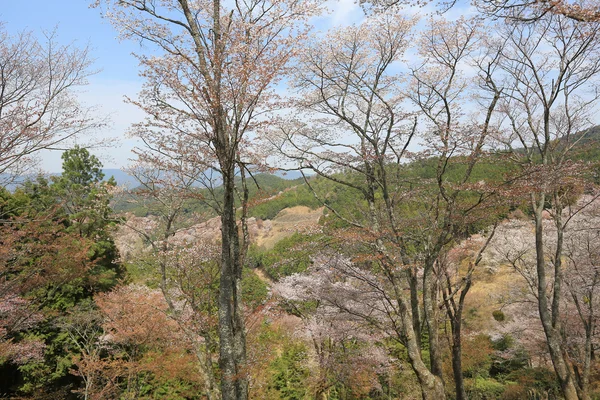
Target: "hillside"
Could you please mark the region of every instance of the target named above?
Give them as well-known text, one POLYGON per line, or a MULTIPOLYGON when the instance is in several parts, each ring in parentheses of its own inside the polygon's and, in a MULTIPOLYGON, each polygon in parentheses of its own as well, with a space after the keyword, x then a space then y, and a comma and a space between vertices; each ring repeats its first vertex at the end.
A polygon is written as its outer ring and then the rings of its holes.
MULTIPOLYGON (((295 234, 307 234, 314 230, 318 227, 323 208, 313 210, 303 206, 296 206, 290 208, 286 208, 281 211, 272 219, 263 220, 253 217, 248 218, 248 227, 251 244, 265 249, 270 250, 280 241, 295 234)), ((159 223, 154 215, 140 217, 130 213, 124 215, 125 219, 124 223, 120 225, 115 233, 115 240, 122 258, 126 262, 146 251, 146 247, 137 232, 143 232, 148 235, 153 235, 159 223)), ((195 223, 190 221, 185 228, 177 230, 170 241, 175 245, 181 246, 196 245, 203 242, 215 243, 219 242, 221 225, 219 217, 214 217, 205 221, 195 223)))
MULTIPOLYGON (((302 182, 302 178, 292 180, 286 179, 270 174, 256 174, 253 179, 248 178, 248 185, 250 200, 255 203, 268 199, 290 188, 298 185, 302 182)), ((189 201, 186 206, 184 212, 189 214, 196 213, 210 217, 216 215, 211 207, 222 195, 222 188, 218 186, 212 189, 202 188, 194 188, 194 196, 196 199, 189 201)), ((130 190, 125 191, 123 195, 114 199, 112 206, 116 213, 133 213, 139 216, 144 216, 147 212, 148 205, 143 203, 140 198, 135 192, 140 189, 136 187, 130 190)))

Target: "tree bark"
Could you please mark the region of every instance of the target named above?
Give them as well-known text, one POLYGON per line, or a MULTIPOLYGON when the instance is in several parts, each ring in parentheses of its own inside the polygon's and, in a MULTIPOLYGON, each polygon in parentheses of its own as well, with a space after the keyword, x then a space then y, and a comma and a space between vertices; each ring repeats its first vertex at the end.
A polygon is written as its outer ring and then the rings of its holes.
POLYGON ((405 301, 401 299, 398 301, 400 314, 404 331, 404 337, 410 364, 416 374, 421 390, 423 400, 445 400, 446 396, 443 382, 441 378, 433 374, 422 361, 421 352, 412 325, 412 317, 405 301))
MULTIPOLYGON (((471 283, 469 278, 465 287, 462 291, 460 295, 458 306, 456 307, 454 301, 451 305, 446 302, 446 306, 450 320, 452 333, 452 364, 456 395, 456 400, 467 400, 467 397, 464 385, 464 378, 462 368, 462 313, 464 306, 464 302, 466 295, 470 288, 471 283)), ((453 301, 451 299, 447 301, 453 301)))
POLYGON ((411 299, 411 309, 413 325, 413 330, 414 330, 418 346, 421 348, 421 326, 420 309, 419 300, 418 281, 416 268, 411 267, 407 270, 411 299))
POLYGON ((221 385, 222 396, 223 400, 246 400, 248 395, 248 381, 245 375, 246 357, 246 349, 244 323, 241 306, 241 285, 242 267, 240 257, 240 246, 238 229, 236 224, 235 193, 235 171, 234 164, 232 161, 223 171, 223 208, 221 217, 222 227, 222 247, 219 304, 220 365, 222 374, 221 385))
POLYGON ((462 361, 461 338, 461 331, 459 327, 455 333, 453 332, 452 358, 452 363, 453 373, 455 384, 456 396, 456 400, 467 400, 462 370, 462 361))
MULTIPOLYGON (((559 302, 557 296, 559 296, 561 273, 554 277, 554 293, 551 312, 549 308, 547 294, 546 260, 545 259, 543 229, 543 213, 546 196, 542 193, 539 199, 531 201, 534 207, 535 227, 535 236, 536 264, 538 284, 538 306, 540 318, 547 339, 547 343, 552 362, 565 400, 575 400, 579 399, 573 376, 567 362, 561 343, 559 330, 557 329, 560 324, 557 317, 559 313, 559 302)), ((561 252, 562 240, 557 240, 557 253, 560 257, 561 252)), ((560 269, 559 259, 554 261, 558 264, 558 269, 560 269)))
POLYGON ((430 353, 431 372, 443 381, 441 352, 439 342, 439 336, 437 316, 437 308, 433 305, 437 304, 436 296, 437 292, 436 285, 433 279, 433 261, 426 260, 424 269, 423 282, 423 315, 427 326, 428 332, 429 347, 430 353))

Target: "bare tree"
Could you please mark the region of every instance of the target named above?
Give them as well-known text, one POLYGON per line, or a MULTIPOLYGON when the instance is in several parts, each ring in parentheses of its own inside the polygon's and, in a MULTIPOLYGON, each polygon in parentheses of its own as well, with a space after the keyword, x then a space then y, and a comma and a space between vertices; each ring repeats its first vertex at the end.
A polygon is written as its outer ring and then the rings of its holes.
MULTIPOLYGON (((403 240, 394 207, 402 193, 397 187, 390 187, 391 179, 386 175, 399 172, 387 167, 387 163, 404 161, 406 149, 415 132, 410 114, 402 109, 405 99, 397 83, 403 78, 394 72, 393 64, 402 58, 412 37, 411 32, 415 22, 396 15, 384 14, 369 19, 359 26, 331 31, 324 39, 309 44, 303 53, 295 75, 295 86, 301 93, 296 103, 298 112, 305 113, 304 117, 281 122, 268 138, 285 159, 295 163, 298 168, 309 168, 320 176, 356 191, 364 203, 357 204, 358 212, 336 209, 323 201, 324 205, 334 214, 355 230, 367 244, 365 253, 383 255, 383 273, 388 279, 394 293, 384 299, 390 320, 385 330, 407 347, 410 362, 420 382, 424 399, 443 399, 445 395, 442 380, 433 374, 423 361, 420 346, 420 323, 418 319, 418 300, 404 296, 402 263, 396 262, 397 256, 391 253, 384 240, 389 228, 392 238, 402 246, 403 240), (380 214, 377 199, 380 193, 389 207, 380 214), (404 126, 408 121, 409 133, 405 134, 404 126)), ((382 330, 381 322, 369 318, 370 312, 352 310, 343 303, 337 303, 338 308, 363 317, 382 330)), ((363 281, 381 284, 368 270, 352 269, 363 281)))
MULTIPOLYGON (((219 336, 222 397, 226 399, 246 399, 248 390, 245 331, 241 302, 241 280, 243 260, 247 245, 247 231, 244 216, 242 220, 243 240, 239 235, 236 214, 236 176, 240 176, 244 187, 249 164, 256 164, 259 160, 251 156, 249 134, 264 122, 259 117, 271 107, 269 103, 274 98, 273 85, 278 81, 305 30, 303 22, 318 10, 316 3, 296 0, 241 0, 228 3, 217 0, 206 2, 187 0, 131 0, 119 1, 97 1, 106 6, 106 14, 126 38, 138 39, 156 46, 159 55, 140 57, 146 84, 136 104, 148 114, 147 120, 133 128, 133 134, 142 138, 148 148, 139 152, 141 161, 157 163, 162 169, 179 168, 181 159, 197 168, 216 171, 223 184, 218 206, 222 224, 219 296, 219 336)), ((242 188, 241 198, 244 211, 248 197, 247 190, 242 188)))
MULTIPOLYGON (((565 288, 563 260, 565 256, 564 234, 572 218, 565 215, 565 209, 575 205, 574 199, 581 194, 583 166, 569 161, 571 151, 586 135, 586 129, 591 126, 591 114, 596 108, 599 96, 597 79, 600 75, 599 46, 599 23, 578 23, 564 16, 548 15, 533 24, 508 24, 501 30, 498 40, 505 43, 498 72, 503 78, 504 96, 499 107, 506 119, 506 133, 499 139, 512 154, 521 178, 512 186, 513 191, 526 196, 535 226, 536 271, 535 282, 539 312, 552 362, 565 399, 589 398, 575 374, 562 339, 563 331, 561 306, 565 288), (549 246, 544 219, 547 214, 554 223, 552 246, 549 246)), ((578 214, 576 210, 568 215, 578 214)))
MULTIPOLYGON (((576 379, 581 388, 581 392, 585 394, 590 392, 590 377, 594 367, 599 362, 596 355, 600 347, 600 333, 598 329, 600 318, 600 242, 598 238, 600 230, 600 202, 596 199, 590 206, 585 208, 574 218, 567 232, 565 242, 565 252, 567 268, 565 275, 565 280, 568 294, 567 298, 568 304, 565 314, 565 324, 567 336, 567 350, 570 357, 574 362, 573 368, 576 379)), ((584 202, 588 201, 589 197, 585 196, 579 201, 584 202)))
MULTIPOLYGON (((600 13, 598 9, 599 4, 594 0, 575 1, 565 0, 552 1, 548 0, 503 0, 499 1, 485 0, 480 0, 476 2, 477 8, 483 13, 488 16, 497 19, 505 19, 522 22, 533 22, 541 19, 546 16, 557 15, 582 23, 593 22, 600 20, 600 13)), ((446 7, 453 5, 457 2, 452 1, 446 7)))
MULTIPOLYGON (((474 167, 484 154, 483 147, 491 130, 492 114, 500 95, 491 77, 497 58, 497 51, 475 51, 478 40, 477 24, 462 20, 455 23, 433 20, 418 41, 422 64, 415 66, 410 74, 400 74, 398 64, 410 42, 413 22, 390 13, 373 16, 360 26, 332 32, 323 40, 310 45, 300 61, 295 82, 302 96, 296 101, 299 118, 285 122, 272 132, 271 141, 286 159, 356 193, 360 199, 354 210, 335 208, 317 193, 327 208, 348 225, 347 234, 336 233, 348 243, 353 238, 362 259, 369 258, 379 270, 373 281, 371 271, 364 271, 361 279, 383 294, 389 326, 385 330, 407 348, 410 361, 420 383, 424 400, 445 398, 442 376, 441 346, 438 337, 438 288, 433 268, 440 254, 475 217, 475 211, 490 195, 483 185, 474 185, 470 178, 474 167), (436 177, 421 183, 406 162, 412 160, 407 149, 418 131, 428 146, 422 161, 435 163, 436 177), (422 359, 420 339, 422 321, 427 326, 430 354, 430 368, 422 359), (473 114, 466 117, 462 110, 466 97, 478 99, 473 114), (461 76, 460 69, 470 62, 478 73, 475 77, 461 76), (463 171, 458 180, 447 178, 451 163, 463 171), (418 112, 405 111, 410 106, 410 99, 418 108, 418 112), (463 195, 467 189, 476 194, 469 200, 463 195)), ((358 275, 361 268, 354 268, 352 274, 358 275)))
POLYGON ((473 283, 473 275, 482 258, 482 254, 488 246, 494 235, 496 226, 495 225, 482 244, 470 239, 450 251, 455 253, 474 252, 475 256, 469 254, 451 257, 447 252, 439 255, 437 262, 441 282, 440 285, 443 298, 443 305, 450 323, 451 335, 452 366, 454 378, 456 395, 456 399, 467 399, 462 368, 462 336, 463 314, 466 297, 473 283), (462 257, 469 258, 466 274, 460 274, 460 263, 462 257), (479 247, 478 249, 468 248, 474 246, 479 247))
MULTIPOLYGON (((420 257, 423 265, 423 316, 428 328, 432 369, 440 376, 442 368, 441 351, 438 336, 437 309, 439 284, 435 276, 435 269, 447 248, 461 239, 465 234, 461 230, 478 219, 486 219, 480 210, 493 194, 493 186, 470 180, 476 165, 485 155, 484 147, 494 130, 493 117, 501 92, 493 78, 493 73, 497 67, 499 48, 488 45, 477 21, 461 20, 450 22, 432 19, 421 35, 419 49, 423 62, 412 69, 412 84, 408 95, 420 109, 424 122, 426 138, 436 161, 435 185, 437 190, 431 194, 430 205, 426 207, 421 230, 418 234, 422 249, 420 257), (450 178, 449 169, 462 164, 458 178, 450 178), (464 115, 468 96, 475 102, 469 114, 464 115), (470 66, 476 76, 470 77, 462 72, 470 66), (465 198, 467 191, 474 197, 470 201, 465 198), (474 79, 475 84, 468 82, 474 79)), ((460 367, 460 320, 455 320, 455 344, 453 354, 454 374, 457 399, 466 399, 460 367)), ((443 299, 446 306, 451 305, 456 291, 452 291, 443 299)), ((462 288, 464 296, 469 290, 470 283, 462 288)), ((488 214, 488 224, 493 222, 493 212, 488 214)))
MULTIPOLYGON (((564 239, 563 280, 565 295, 561 297, 560 310, 561 342, 575 381, 580 387, 578 394, 582 399, 589 395, 591 376, 599 343, 597 324, 600 316, 598 298, 600 284, 597 263, 599 252, 598 244, 599 200, 585 194, 576 204, 564 210, 564 218, 571 218, 570 224, 563 231, 564 239)), ((503 223, 492 243, 493 252, 500 256, 521 276, 524 284, 508 296, 505 304, 516 310, 512 313, 520 319, 512 324, 519 324, 518 329, 526 332, 526 338, 522 337, 521 341, 530 349, 538 348, 543 349, 541 357, 549 362, 553 362, 537 309, 539 302, 539 296, 536 257, 536 238, 530 234, 534 227, 533 221, 512 221, 503 223), (536 311, 529 315, 527 309, 536 311)), ((557 231, 555 223, 551 218, 543 221, 544 244, 546 252, 554 252, 557 244, 557 231)), ((548 270, 549 280, 554 277, 554 270, 548 270)), ((553 258, 548 261, 553 264, 553 258)))
POLYGON ((72 44, 66 45, 58 45, 55 32, 46 33, 43 40, 39 40, 30 32, 25 32, 15 35, 9 35, 0 23, 0 172, 3 176, 2 180, 7 183, 17 175, 32 167, 34 163, 32 157, 41 150, 59 148, 66 141, 99 127, 101 123, 95 122, 91 110, 81 106, 77 100, 75 89, 86 84, 89 76, 95 74, 90 68, 92 61, 88 48, 79 48, 72 44))

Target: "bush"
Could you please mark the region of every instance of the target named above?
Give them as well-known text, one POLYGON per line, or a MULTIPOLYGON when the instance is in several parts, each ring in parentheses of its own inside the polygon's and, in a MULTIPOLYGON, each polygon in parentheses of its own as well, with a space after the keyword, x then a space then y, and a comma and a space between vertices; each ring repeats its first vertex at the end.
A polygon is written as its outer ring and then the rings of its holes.
POLYGON ((506 378, 509 380, 515 382, 520 386, 528 393, 534 393, 540 396, 540 398, 557 397, 560 395, 560 389, 554 372, 548 369, 539 367, 533 368, 526 368, 514 371, 506 378))
POLYGON ((499 322, 503 322, 505 319, 506 318, 504 313, 500 310, 494 310, 492 313, 493 318, 497 321, 499 322))
POLYGON ((489 336, 480 334, 471 338, 467 338, 463 339, 462 360, 463 373, 466 378, 488 377, 492 362, 492 358, 493 348, 489 336))
POLYGON ((470 399, 475 400, 487 400, 500 399, 505 389, 505 386, 494 379, 478 377, 472 380, 466 380, 467 385, 467 391, 470 399))
POLYGON ((242 278, 242 295, 244 304, 248 306, 250 309, 254 309, 259 306, 265 303, 269 295, 269 291, 265 282, 264 282, 251 270, 247 268, 244 268, 242 278))
POLYGON ((301 400, 307 397, 307 380, 310 374, 307 365, 307 354, 305 346, 300 343, 293 343, 285 346, 280 357, 279 357, 271 364, 272 376, 272 380, 271 387, 277 391, 280 399, 293 400, 301 400))
POLYGON ((505 389, 502 395, 501 400, 521 400, 527 398, 527 388, 523 387, 523 386, 513 382, 506 383, 505 389))

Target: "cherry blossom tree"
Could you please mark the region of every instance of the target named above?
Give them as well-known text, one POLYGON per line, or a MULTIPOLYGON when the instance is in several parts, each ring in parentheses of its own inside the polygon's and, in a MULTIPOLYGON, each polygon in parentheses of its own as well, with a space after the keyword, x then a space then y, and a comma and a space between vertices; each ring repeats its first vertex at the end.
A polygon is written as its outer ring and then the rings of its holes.
POLYGON ((462 243, 439 255, 437 260, 438 268, 437 274, 441 275, 440 281, 443 302, 450 325, 451 333, 452 366, 454 378, 456 395, 456 399, 467 399, 464 381, 462 363, 462 334, 463 314, 466 297, 473 283, 473 275, 477 267, 482 260, 482 256, 494 236, 496 224, 486 238, 470 238, 462 243), (465 274, 461 274, 461 267, 464 262, 469 263, 465 274))
POLYGON ((493 115, 501 90, 495 85, 492 73, 496 67, 498 49, 486 46, 477 23, 465 20, 454 22, 433 19, 417 38, 419 58, 407 73, 401 73, 400 60, 413 37, 410 32, 414 23, 391 12, 371 17, 360 26, 332 32, 323 40, 310 45, 302 57, 295 79, 296 88, 300 91, 294 112, 299 118, 284 121, 266 136, 288 162, 295 161, 298 169, 312 169, 318 175, 357 194, 356 209, 335 208, 315 190, 315 194, 329 211, 346 225, 345 232, 336 232, 346 243, 351 242, 357 258, 374 262, 382 280, 372 284, 395 300, 390 305, 403 319, 390 318, 401 342, 407 346, 411 364, 421 384, 424 398, 443 398, 441 346, 438 336, 438 284, 433 270, 439 255, 474 223, 494 215, 483 207, 493 193, 493 189, 471 179, 475 166, 485 154, 484 147, 493 129, 493 115), (430 368, 423 362, 420 343, 422 321, 427 328, 430 354, 430 368), (431 164, 435 172, 432 180, 418 182, 413 168, 419 168, 420 162, 431 164), (418 156, 407 149, 418 136, 426 149, 418 156), (464 104, 472 99, 476 101, 469 115, 464 110, 464 104), (469 77, 460 72, 469 65, 476 73, 469 77), (459 178, 449 176, 451 168, 459 171, 459 178))
MULTIPOLYGON (((132 101, 148 114, 147 121, 132 128, 133 134, 142 138, 149 148, 139 152, 139 159, 169 168, 181 168, 181 163, 217 172, 223 188, 218 204, 222 223, 219 304, 219 336, 222 395, 224 399, 245 399, 247 394, 245 330, 241 304, 241 275, 246 243, 240 239, 236 222, 236 174, 244 181, 250 165, 257 165, 261 158, 252 156, 250 134, 263 122, 259 116, 269 110, 274 95, 273 88, 303 36, 306 19, 318 11, 317 3, 308 1, 282 0, 269 2, 262 0, 237 1, 228 3, 217 0, 206 2, 186 0, 171 1, 143 0, 111 1, 97 1, 105 7, 105 15, 110 18, 124 38, 138 39, 156 46, 157 54, 139 57, 146 83, 138 101, 132 101)), ((247 202, 247 191, 243 191, 242 200, 247 202)))
MULTIPOLYGON (((560 15, 578 22, 597 22, 600 18, 597 1, 593 0, 574 1, 570 0, 502 0, 498 1, 488 0, 476 0, 471 3, 485 16, 492 19, 504 19, 521 22, 534 22, 548 15, 560 15)), ((432 4, 440 12, 446 12, 461 3, 456 0, 444 0, 440 1, 424 0, 358 0, 365 10, 378 12, 389 9, 402 9, 408 7, 424 7, 432 4)))
POLYGON ((565 399, 589 398, 577 381, 562 340, 563 320, 561 307, 565 292, 564 243, 565 233, 575 211, 564 216, 568 208, 588 206, 589 202, 578 203, 574 200, 581 194, 586 185, 584 178, 585 165, 568 160, 573 148, 585 138, 591 115, 598 105, 598 79, 600 75, 600 64, 598 56, 600 50, 599 31, 600 25, 596 22, 583 24, 563 16, 549 15, 532 24, 507 24, 500 29, 497 41, 504 43, 497 72, 501 76, 504 92, 498 109, 506 117, 503 133, 496 138, 511 155, 519 171, 511 190, 526 201, 535 224, 535 244, 536 252, 534 286, 537 291, 538 308, 550 355, 565 399), (548 228, 544 221, 547 215, 553 223, 552 240, 545 232, 548 228))
POLYGON ((91 109, 83 107, 77 100, 75 90, 87 83, 87 78, 95 72, 89 69, 93 61, 88 48, 79 48, 72 44, 62 45, 57 43, 55 32, 46 33, 43 40, 39 40, 30 32, 24 32, 11 36, 0 22, 0 174, 4 174, 3 180, 9 181, 35 164, 33 157, 39 150, 60 148, 67 140, 75 138, 101 126, 95 119, 91 109))
POLYGON ((302 320, 302 329, 298 334, 312 344, 318 372, 312 381, 316 399, 328 398, 327 394, 333 386, 344 385, 356 391, 362 390, 367 393, 373 390, 381 390, 377 375, 385 375, 390 370, 390 358, 381 344, 382 335, 365 324, 363 320, 347 312, 340 312, 340 308, 332 302, 333 296, 339 295, 338 304, 349 304, 350 300, 341 290, 336 290, 334 286, 340 286, 340 282, 335 280, 335 273, 342 271, 341 265, 349 265, 350 261, 341 256, 322 253, 314 256, 312 266, 306 272, 285 277, 273 287, 274 292, 281 300, 283 307, 302 320))
POLYGON ((303 321, 302 328, 299 334, 312 344, 315 355, 318 373, 313 380, 315 399, 328 398, 327 394, 333 385, 345 385, 358 391, 362 390, 368 393, 372 390, 381 390, 377 375, 383 376, 389 374, 391 361, 381 342, 385 337, 380 331, 365 324, 359 313, 367 314, 370 307, 377 308, 372 302, 361 306, 348 289, 355 284, 364 289, 364 282, 347 277, 343 283, 338 279, 339 273, 351 268, 351 261, 340 255, 323 252, 314 256, 312 265, 306 272, 285 277, 274 286, 273 291, 281 300, 283 307, 303 321))
MULTIPOLYGON (((566 235, 565 244, 565 250, 567 269, 565 273, 565 279, 570 305, 564 312, 566 320, 564 324, 568 335, 567 348, 570 356, 574 363, 574 373, 583 393, 590 393, 590 379, 594 366, 598 366, 598 361, 595 355, 600 347, 600 333, 598 329, 600 318, 600 244, 598 240, 600 221, 600 202, 596 199, 590 206, 584 209, 574 218, 566 235)), ((585 202, 588 198, 584 197, 581 201, 585 202)))
POLYGON ((218 249, 216 244, 209 238, 191 237, 191 242, 180 238, 181 234, 203 218, 194 215, 185 216, 185 208, 191 200, 204 201, 192 187, 203 175, 203 171, 198 171, 198 176, 190 175, 190 169, 183 174, 181 170, 162 170, 139 163, 128 169, 140 184, 133 193, 124 193, 123 196, 146 210, 149 216, 142 224, 135 218, 128 218, 121 227, 121 235, 127 235, 126 231, 132 231, 141 241, 141 247, 128 252, 128 261, 143 266, 145 270, 154 272, 149 276, 157 276, 161 292, 168 307, 169 315, 177 324, 198 360, 198 371, 204 384, 204 394, 209 399, 219 399, 220 395, 213 365, 215 360, 217 319, 215 313, 218 294, 215 284, 218 280, 218 249))
MULTIPOLYGON (((455 22, 432 19, 420 37, 419 46, 422 62, 411 70, 412 80, 408 95, 419 108, 423 119, 425 139, 436 163, 435 176, 436 190, 428 194, 433 202, 431 207, 427 207, 417 229, 413 230, 422 248, 420 256, 423 264, 423 318, 428 328, 432 370, 438 376, 443 376, 437 322, 438 284, 435 277, 434 269, 450 246, 457 243, 465 234, 464 230, 475 221, 492 223, 496 211, 490 200, 495 190, 492 183, 473 182, 472 177, 474 169, 485 157, 485 147, 495 128, 493 115, 502 91, 494 80, 493 73, 497 67, 499 48, 487 44, 485 36, 476 20, 459 19, 455 22), (470 96, 476 105, 469 114, 462 110, 470 96), (458 166, 462 166, 458 179, 450 177, 449 169, 458 166), (469 66, 477 72, 474 78, 461 72, 469 66), (469 79, 475 79, 475 84, 469 83, 469 79)), ((465 399, 460 369, 455 371, 455 381, 457 388, 457 398, 465 399)), ((460 343, 458 343, 452 358, 460 357, 460 343)), ((450 297, 445 299, 446 305, 454 300, 450 297)))
MULTIPOLYGON (((598 222, 598 199, 581 210, 581 206, 594 199, 588 195, 579 200, 578 205, 570 209, 564 210, 564 217, 572 220, 564 231, 564 263, 566 267, 561 278, 565 288, 565 294, 558 303, 560 323, 562 327, 561 344, 564 348, 573 379, 579 387, 578 394, 581 398, 589 398, 591 372, 594 364, 594 350, 598 345, 597 321, 599 316, 598 305, 598 296, 599 290, 597 265, 598 250, 596 242, 598 222)), ((517 329, 525 331, 519 339, 534 354, 538 347, 543 350, 543 357, 550 365, 554 360, 547 344, 547 338, 539 317, 539 296, 536 257, 536 238, 530 233, 534 227, 532 221, 509 221, 501 224, 497 237, 493 239, 491 247, 494 256, 500 256, 522 277, 523 285, 516 285, 516 290, 508 295, 505 301, 515 317, 519 319, 517 329), (531 315, 527 310, 536 310, 538 315, 531 315)), ((544 227, 544 245, 546 251, 554 251, 557 245, 557 229, 553 219, 545 219, 543 223, 544 227)), ((547 274, 552 279, 555 272, 551 269, 547 274)), ((550 258, 549 263, 555 263, 550 258)))
POLYGON ((190 342, 176 320, 169 316, 169 308, 160 290, 152 289, 139 285, 129 285, 117 288, 110 292, 97 295, 94 300, 102 319, 101 327, 104 333, 95 343, 96 349, 100 347, 101 357, 94 351, 84 351, 75 359, 77 368, 73 373, 88 377, 84 394, 91 399, 97 399, 119 397, 139 397, 149 387, 155 389, 171 381, 182 381, 189 385, 189 389, 183 388, 174 389, 184 391, 179 395, 186 397, 193 396, 200 388, 203 383, 195 372, 197 365, 190 342), (157 358, 161 359, 162 363, 156 363, 157 358))

